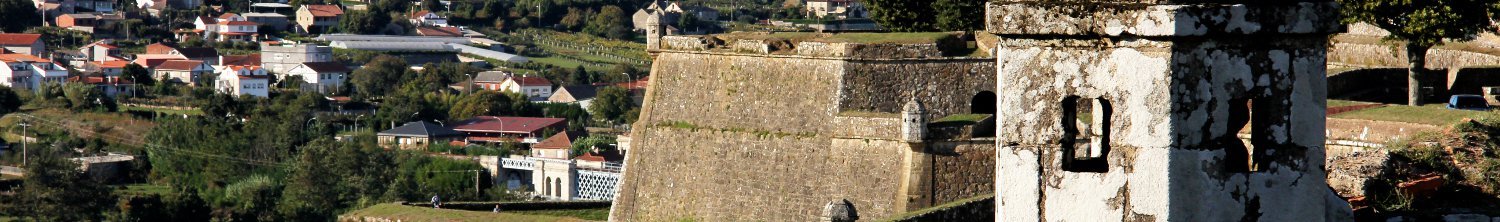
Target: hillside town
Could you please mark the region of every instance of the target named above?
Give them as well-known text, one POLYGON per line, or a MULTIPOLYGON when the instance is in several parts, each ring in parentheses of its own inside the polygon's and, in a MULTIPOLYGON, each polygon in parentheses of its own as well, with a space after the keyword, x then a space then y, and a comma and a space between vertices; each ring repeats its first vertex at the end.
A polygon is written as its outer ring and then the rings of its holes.
POLYGON ((253 0, 0 0, 0 77, 0 221, 1278 221, 1500 221, 1500 136, 1500 33, 1500 0, 1106 1, 932 0, 620 0, 253 0))

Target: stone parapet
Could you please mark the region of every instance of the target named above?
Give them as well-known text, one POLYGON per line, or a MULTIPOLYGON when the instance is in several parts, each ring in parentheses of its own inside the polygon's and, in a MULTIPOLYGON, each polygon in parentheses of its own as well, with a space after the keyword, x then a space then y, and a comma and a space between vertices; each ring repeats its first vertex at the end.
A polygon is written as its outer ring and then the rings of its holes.
POLYGON ((992 1, 987 6, 987 31, 1001 35, 1092 36, 1117 36, 1167 37, 1272 34, 1323 34, 1341 32, 1344 27, 1339 21, 1338 10, 1338 5, 1332 1, 1270 2, 1258 2, 1247 4, 1232 4, 1244 1, 1009 1, 992 1))

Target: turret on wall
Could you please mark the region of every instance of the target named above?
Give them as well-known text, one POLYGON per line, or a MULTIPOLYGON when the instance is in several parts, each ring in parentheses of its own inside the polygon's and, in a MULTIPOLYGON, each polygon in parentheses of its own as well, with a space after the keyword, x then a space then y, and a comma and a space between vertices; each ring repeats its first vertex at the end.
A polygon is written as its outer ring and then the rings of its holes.
POLYGON ((1097 1, 1072 4, 1056 4, 1034 1, 1004 0, 989 2, 987 13, 988 31, 1001 37, 995 52, 998 60, 997 177, 997 219, 1007 221, 1296 221, 1343 218, 1349 209, 1331 204, 1324 174, 1325 63, 1327 35, 1341 31, 1337 4, 1330 1, 1097 1))

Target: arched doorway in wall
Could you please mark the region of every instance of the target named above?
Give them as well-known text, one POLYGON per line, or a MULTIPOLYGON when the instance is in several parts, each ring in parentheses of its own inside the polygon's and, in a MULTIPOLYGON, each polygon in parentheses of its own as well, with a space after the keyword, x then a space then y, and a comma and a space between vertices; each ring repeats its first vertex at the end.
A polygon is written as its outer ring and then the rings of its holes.
POLYGON ((997 97, 995 93, 990 91, 981 91, 972 98, 970 103, 971 113, 976 114, 996 114, 997 104, 997 97))

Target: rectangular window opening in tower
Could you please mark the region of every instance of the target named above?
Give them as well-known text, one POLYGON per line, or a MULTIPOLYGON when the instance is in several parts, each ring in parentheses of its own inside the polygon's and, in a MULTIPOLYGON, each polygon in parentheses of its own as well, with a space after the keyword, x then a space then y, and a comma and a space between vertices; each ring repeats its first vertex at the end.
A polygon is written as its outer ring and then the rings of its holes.
POLYGON ((1061 142, 1062 168, 1067 171, 1076 172, 1107 172, 1108 166, 1110 116, 1112 112, 1109 101, 1102 98, 1084 98, 1076 96, 1069 96, 1062 101, 1062 117, 1060 122, 1064 132, 1064 136, 1061 142))
POLYGON ((1265 151, 1270 145, 1265 142, 1267 137, 1265 115, 1256 115, 1269 107, 1269 103, 1256 103, 1254 98, 1242 98, 1229 101, 1229 112, 1228 125, 1230 132, 1226 132, 1219 141, 1227 152, 1224 161, 1225 169, 1230 172, 1241 173, 1260 172, 1264 170, 1266 160, 1265 151), (1243 134, 1248 134, 1248 138, 1241 138, 1243 134))

